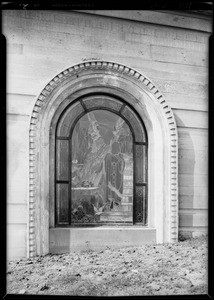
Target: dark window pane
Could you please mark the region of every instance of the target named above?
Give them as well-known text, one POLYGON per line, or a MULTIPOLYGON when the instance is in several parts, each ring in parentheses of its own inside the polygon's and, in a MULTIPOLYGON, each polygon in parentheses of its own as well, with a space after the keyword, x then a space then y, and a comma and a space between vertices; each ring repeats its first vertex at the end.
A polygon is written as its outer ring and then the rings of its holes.
POLYGON ((57 127, 57 136, 65 137, 69 137, 71 127, 73 123, 77 116, 83 112, 84 110, 82 106, 78 101, 77 103, 76 103, 67 109, 61 117, 59 121, 59 123, 57 127))
POLYGON ((122 113, 123 116, 127 119, 131 126, 134 132, 135 136, 135 141, 138 142, 146 142, 146 136, 144 130, 144 129, 141 123, 138 119, 137 117, 127 105, 123 110, 122 113))
POLYGON ((135 189, 135 195, 134 212, 134 219, 135 223, 143 223, 145 226, 147 222, 147 215, 146 198, 146 191, 147 187, 145 186, 136 186, 135 189))
POLYGON ((146 183, 147 180, 146 171, 147 158, 146 147, 145 145, 136 145, 135 149, 136 161, 136 178, 135 176, 136 183, 146 183))
POLYGON ((56 202, 57 214, 57 218, 58 224, 69 224, 69 204, 68 206, 69 201, 68 188, 68 184, 65 184, 59 183, 57 184, 56 185, 56 202))
POLYGON ((85 100, 83 100, 84 103, 88 110, 89 109, 99 107, 101 107, 114 110, 118 112, 119 112, 120 108, 122 107, 123 103, 117 100, 109 98, 110 97, 98 96, 94 96, 90 98, 88 98, 85 100))
POLYGON ((68 164, 69 158, 69 140, 56 140, 56 162, 56 179, 59 180, 69 180, 69 162, 68 164))

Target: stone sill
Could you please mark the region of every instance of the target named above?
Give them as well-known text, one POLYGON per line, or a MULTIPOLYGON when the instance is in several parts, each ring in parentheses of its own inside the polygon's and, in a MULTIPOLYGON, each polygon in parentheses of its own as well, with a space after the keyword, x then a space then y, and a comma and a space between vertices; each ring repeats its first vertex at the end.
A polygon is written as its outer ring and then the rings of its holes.
POLYGON ((50 253, 68 253, 74 251, 85 250, 89 250, 99 251, 107 247, 114 248, 118 248, 136 246, 141 246, 147 244, 152 244, 156 243, 156 230, 153 228, 144 227, 140 226, 132 226, 115 227, 101 226, 103 227, 77 228, 50 228, 50 237, 49 241, 50 249, 50 253))

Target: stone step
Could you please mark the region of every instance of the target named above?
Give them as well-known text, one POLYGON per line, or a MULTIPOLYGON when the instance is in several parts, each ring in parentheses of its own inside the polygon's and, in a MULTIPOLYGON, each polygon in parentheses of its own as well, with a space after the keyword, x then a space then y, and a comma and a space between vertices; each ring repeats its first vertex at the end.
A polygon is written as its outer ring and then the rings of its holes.
POLYGON ((147 244, 153 245, 157 243, 156 236, 156 229, 146 228, 143 226, 138 227, 132 226, 123 226, 121 229, 121 226, 98 226, 94 227, 77 227, 67 228, 63 227, 50 228, 50 253, 55 254, 71 252, 77 251, 79 254, 81 250, 91 250, 96 251, 105 250, 107 246, 113 249, 118 249, 122 247, 140 247, 147 244))
POLYGON ((123 178, 124 180, 128 180, 133 181, 133 176, 129 174, 124 174, 123 178))
POLYGON ((121 210, 124 212, 128 212, 132 213, 133 209, 133 204, 131 203, 121 203, 121 210))
POLYGON ((124 173, 123 176, 123 177, 128 176, 132 177, 132 181, 134 177, 133 174, 128 173, 124 173))
POLYGON ((122 202, 132 202, 131 198, 132 200, 133 198, 133 194, 123 194, 122 202), (126 200, 129 199, 131 200, 126 200))
POLYGON ((133 203, 133 196, 131 195, 126 195, 128 196, 123 196, 122 201, 121 199, 121 204, 124 203, 124 204, 127 203, 133 203))
POLYGON ((125 173, 124 171, 123 176, 131 176, 133 179, 133 171, 132 173, 128 171, 126 172, 125 173))
POLYGON ((129 188, 133 187, 133 181, 129 181, 125 180, 123 182, 123 186, 124 188, 128 188, 131 187, 129 188))
POLYGON ((131 174, 133 174, 133 169, 129 168, 124 168, 124 173, 131 174))
POLYGON ((133 160, 133 157, 128 156, 124 155, 123 156, 124 160, 126 161, 129 160, 127 161, 133 160))
POLYGON ((111 212, 106 212, 101 215, 100 216, 100 222, 132 222, 132 212, 117 212, 119 213, 111 212))
POLYGON ((123 193, 124 197, 126 195, 133 195, 133 187, 125 187, 124 185, 123 189, 123 193))
MULTIPOLYGON (((112 210, 110 211, 106 211, 101 214, 103 216, 110 216, 108 215, 117 216, 121 216, 124 215, 122 216, 129 215, 129 213, 127 212, 122 212, 121 210, 115 211, 117 210, 112 210)), ((120 209, 122 208, 118 208, 118 207, 117 205, 117 209, 120 209)))
POLYGON ((127 160, 125 160, 125 166, 133 166, 133 161, 127 160))
POLYGON ((126 161, 125 164, 125 168, 128 167, 129 168, 133 168, 133 163, 131 162, 126 161))
POLYGON ((125 162, 125 168, 133 169, 133 163, 125 162))

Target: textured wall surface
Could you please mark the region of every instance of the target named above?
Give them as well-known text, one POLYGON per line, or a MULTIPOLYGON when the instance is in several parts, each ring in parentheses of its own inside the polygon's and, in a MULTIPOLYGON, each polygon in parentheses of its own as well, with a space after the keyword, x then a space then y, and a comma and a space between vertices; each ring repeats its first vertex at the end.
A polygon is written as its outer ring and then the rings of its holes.
POLYGON ((199 234, 207 230, 208 187, 208 161, 207 157, 208 147, 208 44, 211 28, 211 21, 203 17, 183 17, 179 15, 156 13, 141 14, 140 19, 136 18, 135 12, 126 15, 121 12, 111 18, 115 14, 107 11, 103 17, 99 11, 89 13, 65 11, 3 11, 3 32, 7 41, 7 133, 8 219, 8 257, 27 256, 28 188, 29 164, 28 160, 29 144, 29 128, 30 116, 37 97, 47 83, 55 76, 63 70, 78 63, 93 59, 112 61, 126 65, 135 69, 149 77, 157 86, 164 95, 166 100, 173 110, 178 128, 179 140, 179 227, 181 232, 199 234), (167 20, 168 24, 161 25, 167 20))

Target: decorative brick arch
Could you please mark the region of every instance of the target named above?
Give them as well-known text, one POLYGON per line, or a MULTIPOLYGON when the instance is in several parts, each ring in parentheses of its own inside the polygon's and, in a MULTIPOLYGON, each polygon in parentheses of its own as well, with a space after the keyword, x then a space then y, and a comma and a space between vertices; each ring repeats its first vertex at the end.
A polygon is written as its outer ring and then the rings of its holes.
POLYGON ((52 126, 51 123, 52 117, 47 120, 58 109, 56 103, 55 99, 61 95, 61 100, 58 100, 58 104, 69 95, 67 91, 71 94, 74 92, 74 88, 67 88, 71 82, 75 87, 75 94, 88 88, 82 84, 83 80, 87 77, 90 82, 90 77, 99 89, 111 87, 123 91, 123 86, 127 85, 133 87, 129 95, 131 100, 132 91, 136 93, 135 97, 136 102, 142 104, 141 97, 143 93, 148 96, 150 105, 158 112, 160 121, 160 126, 165 138, 163 145, 163 150, 166 142, 167 155, 163 154, 165 158, 166 167, 166 180, 164 179, 165 190, 167 194, 166 201, 168 201, 166 208, 163 214, 166 218, 164 228, 168 226, 168 232, 165 238, 160 238, 159 242, 176 242, 178 235, 178 183, 177 179, 178 167, 178 156, 177 129, 175 119, 172 111, 164 97, 152 81, 138 71, 118 63, 102 61, 89 61, 74 66, 65 70, 56 76, 48 83, 39 96, 34 106, 30 122, 29 139, 29 224, 28 255, 33 256, 37 254, 44 254, 48 253, 48 234, 44 234, 49 231, 49 200, 46 199, 47 195, 43 197, 43 179, 48 178, 49 170, 48 168, 41 172, 42 165, 46 162, 41 160, 41 155, 43 148, 47 146, 47 138, 42 139, 44 134, 42 129, 46 128, 49 135, 48 127, 52 126))

